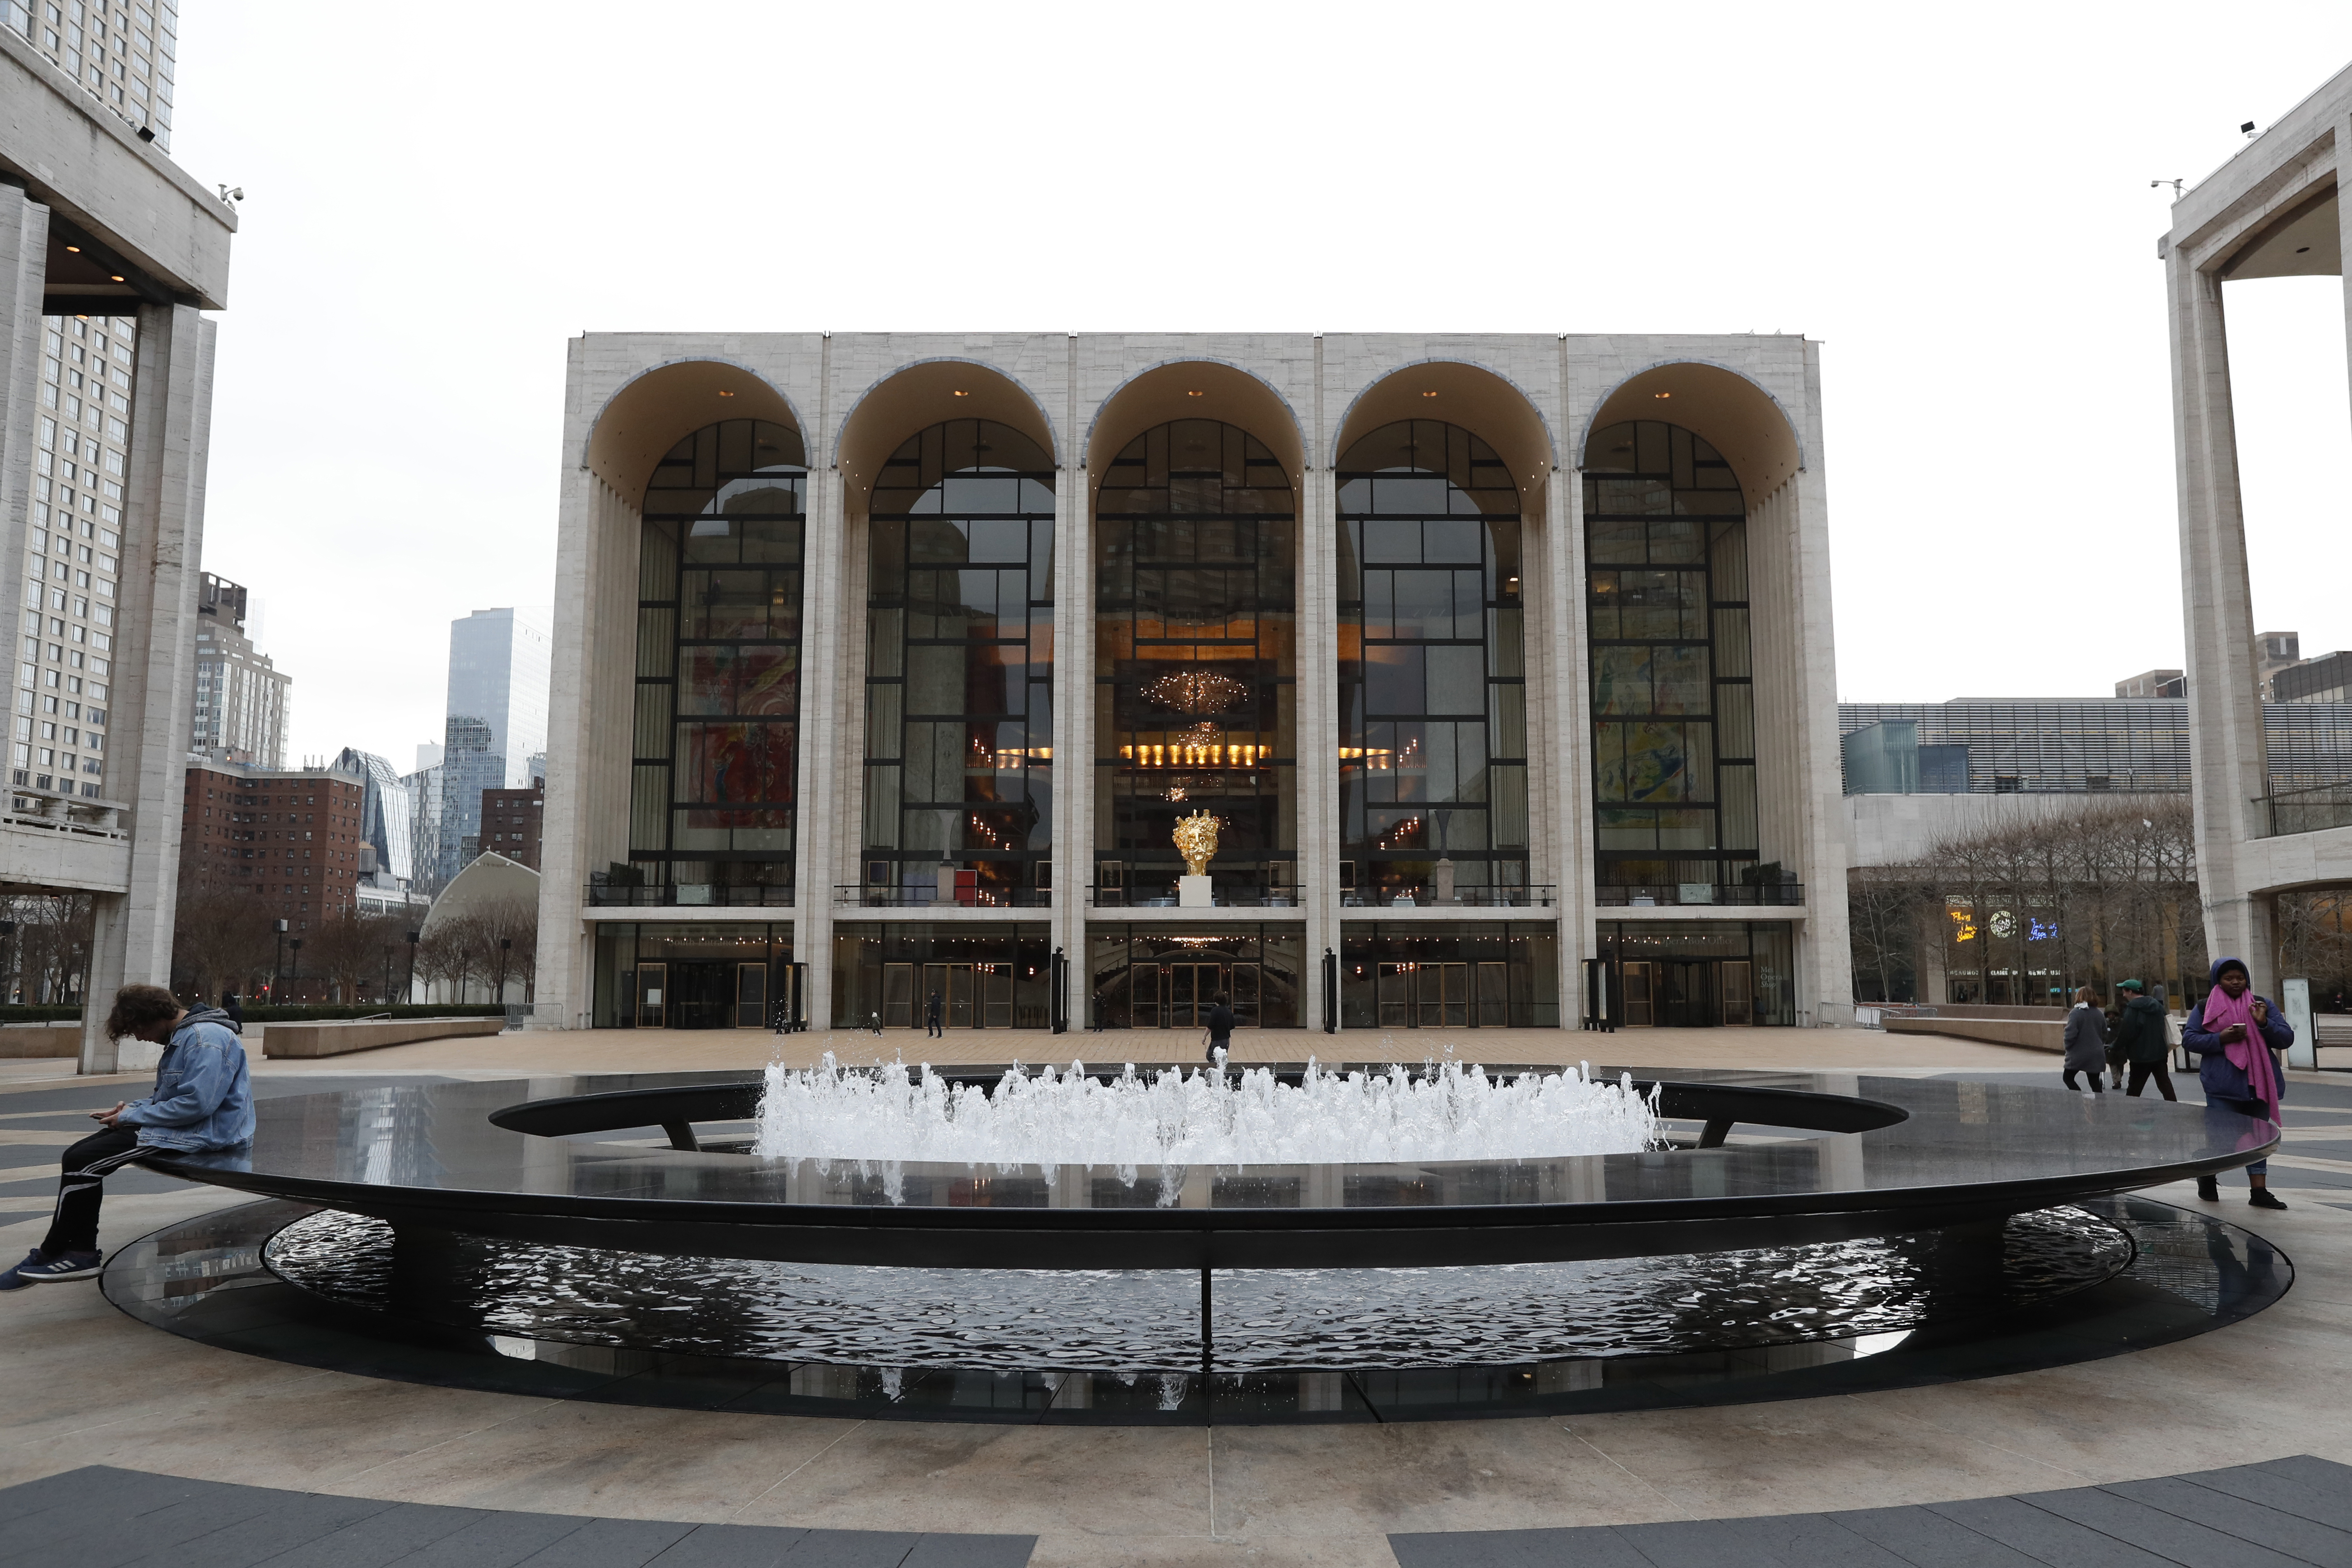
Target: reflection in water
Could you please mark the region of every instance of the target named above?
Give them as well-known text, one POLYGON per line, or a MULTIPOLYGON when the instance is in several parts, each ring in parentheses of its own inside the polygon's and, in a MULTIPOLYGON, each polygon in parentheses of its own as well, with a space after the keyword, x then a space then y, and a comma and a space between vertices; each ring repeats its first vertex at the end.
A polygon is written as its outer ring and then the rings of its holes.
MULTIPOLYGON (((1220 1270, 1214 1279, 1214 1355, 1221 1369, 1433 1367, 1775 1345, 1870 1335, 2044 1302, 2104 1281, 2134 1262, 2133 1237, 2079 1208, 2017 1215, 2007 1224, 1998 1273, 1932 1233, 1822 1246, 1594 1262, 1417 1269, 1220 1270)), ((1175 1372, 1200 1364, 1199 1279, 1191 1273, 907 1269, 670 1258, 456 1237, 432 1253, 428 1279, 404 1279, 401 1310, 499 1334, 662 1352, 838 1363, 1175 1372)), ((282 1278, 320 1294, 367 1306, 386 1306, 393 1295, 393 1232, 380 1221, 326 1211, 291 1224, 268 1245, 267 1262, 282 1278)), ((2200 1247, 2195 1268, 2209 1279, 2213 1264, 2200 1247)))

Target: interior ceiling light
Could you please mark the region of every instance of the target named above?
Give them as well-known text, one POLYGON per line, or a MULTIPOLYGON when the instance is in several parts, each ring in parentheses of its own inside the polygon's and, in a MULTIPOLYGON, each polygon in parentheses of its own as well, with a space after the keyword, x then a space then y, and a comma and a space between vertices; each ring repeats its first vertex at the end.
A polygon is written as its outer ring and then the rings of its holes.
POLYGON ((721 397, 731 397, 735 395, 735 393, 730 390, 721 389, 718 392, 718 395, 721 397))
POLYGON ((951 392, 951 395, 958 397, 965 397, 970 395, 970 393, 965 390, 958 389, 951 392))
POLYGON ((1433 398, 1437 396, 1438 393, 1433 390, 1425 390, 1421 395, 1425 398, 1433 398))
POLYGON ((123 275, 110 275, 111 280, 120 283, 124 282, 125 279, 123 275))
POLYGON ((1196 390, 1187 391, 1187 395, 1191 397, 1200 397, 1205 395, 1203 392, 1196 390))
POLYGON ((1665 399, 1669 398, 1673 395, 1671 392, 1662 391, 1654 395, 1654 397, 1660 399, 1665 399))
POLYGON ((81 247, 71 245, 68 245, 63 247, 69 253, 78 254, 81 253, 81 247))

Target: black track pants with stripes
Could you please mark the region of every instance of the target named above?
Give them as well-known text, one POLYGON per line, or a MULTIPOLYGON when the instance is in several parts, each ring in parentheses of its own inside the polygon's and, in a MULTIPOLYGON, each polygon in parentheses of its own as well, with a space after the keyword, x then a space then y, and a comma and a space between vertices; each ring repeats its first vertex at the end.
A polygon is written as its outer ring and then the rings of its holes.
POLYGON ((59 1192, 51 1226, 40 1247, 45 1256, 53 1258, 68 1252, 95 1252, 104 1175, 140 1155, 136 1129, 126 1125, 102 1129, 69 1146, 62 1156, 59 1192))

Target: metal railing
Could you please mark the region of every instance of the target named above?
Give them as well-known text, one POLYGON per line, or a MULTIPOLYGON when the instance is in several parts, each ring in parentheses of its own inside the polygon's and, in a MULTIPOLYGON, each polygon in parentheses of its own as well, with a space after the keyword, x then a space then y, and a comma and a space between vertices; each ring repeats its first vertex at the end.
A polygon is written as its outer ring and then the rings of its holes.
POLYGON ((2278 793, 2256 799, 2264 808, 2269 837, 2352 826, 2352 783, 2337 782, 2278 793))
MULTIPOLYGON (((1177 887, 1171 882, 1139 882, 1132 885, 1097 886, 1088 889, 1088 903, 1096 908, 1170 909, 1180 907, 1177 887)), ((1300 903, 1295 889, 1271 887, 1261 884, 1231 884, 1213 887, 1212 908, 1296 909, 1300 903)))
POLYGON ((1518 887, 1456 887, 1450 900, 1440 899, 1433 889, 1424 886, 1391 889, 1349 889, 1341 891, 1342 908, 1550 908, 1556 901, 1556 888, 1550 884, 1518 887))
POLYGON ((791 886, 692 884, 663 885, 635 885, 592 882, 584 889, 585 902, 592 907, 699 907, 730 908, 749 907, 788 908, 793 905, 793 889, 791 886))
POLYGON ((1755 885, 1735 884, 1684 883, 1630 886, 1603 886, 1596 888, 1596 904, 1607 907, 1692 907, 1713 906, 1763 907, 1801 907, 1804 902, 1804 886, 1797 883, 1755 885))
POLYGON ((940 900, 934 887, 921 884, 896 887, 846 883, 834 888, 834 902, 836 907, 895 908, 913 910, 970 908, 1051 908, 1052 897, 1050 890, 1030 888, 1004 890, 973 888, 957 889, 950 900, 940 900))

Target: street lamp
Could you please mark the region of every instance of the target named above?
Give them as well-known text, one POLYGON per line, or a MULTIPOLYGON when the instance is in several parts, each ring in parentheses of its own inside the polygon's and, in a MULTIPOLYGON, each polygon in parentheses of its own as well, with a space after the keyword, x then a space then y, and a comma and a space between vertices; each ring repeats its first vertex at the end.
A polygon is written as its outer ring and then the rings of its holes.
POLYGON ((502 1005, 506 1000, 504 992, 513 943, 511 938, 500 938, 501 952, 497 999, 502 1005))
POLYGON ((270 996, 273 1004, 280 1000, 280 979, 282 975, 284 963, 284 947, 289 921, 281 918, 274 921, 277 945, 273 966, 273 976, 270 987, 270 996))
POLYGON ((390 944, 385 944, 383 948, 384 965, 381 999, 387 1005, 391 1004, 390 980, 393 949, 390 944))
MULTIPOLYGON (((10 982, 5 985, 0 985, 0 1000, 13 1000, 17 990, 13 978, 16 971, 14 949, 12 945, 9 950, 9 961, 5 967, 0 967, 0 973, 11 976, 10 982)), ((0 921, 0 942, 14 936, 17 929, 15 921, 0 921)))
POLYGON ((292 967, 288 978, 299 989, 299 952, 304 941, 299 937, 290 938, 289 944, 292 952, 292 967))
POLYGON ((421 934, 419 930, 408 930, 405 934, 409 951, 407 983, 405 996, 408 1001, 414 1002, 414 984, 415 963, 421 934))

